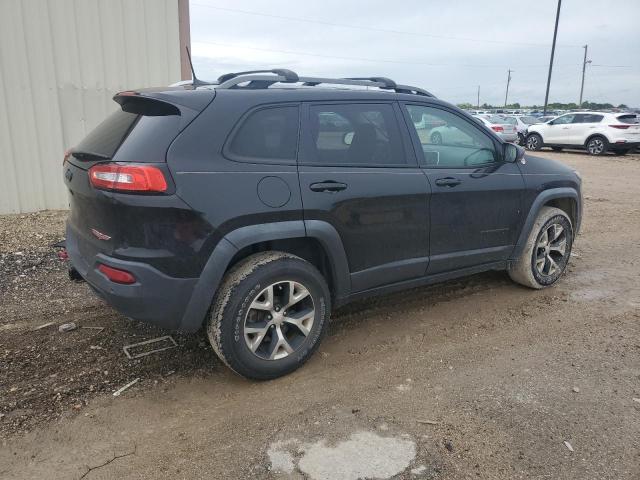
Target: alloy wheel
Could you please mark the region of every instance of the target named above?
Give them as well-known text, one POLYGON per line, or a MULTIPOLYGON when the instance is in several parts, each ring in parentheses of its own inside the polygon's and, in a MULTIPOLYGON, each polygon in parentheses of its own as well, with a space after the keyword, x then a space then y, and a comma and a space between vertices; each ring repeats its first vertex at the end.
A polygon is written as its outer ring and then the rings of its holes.
POLYGON ((315 309, 313 299, 308 289, 299 282, 287 280, 274 283, 260 291, 258 295, 254 297, 247 311, 244 322, 244 336, 247 347, 255 355, 264 360, 279 360, 292 354, 301 347, 312 329, 315 317, 315 309))
POLYGON ((594 155, 598 155, 602 153, 604 149, 604 142, 599 138, 595 138, 591 140, 590 139, 588 146, 588 150, 590 154, 594 155))
POLYGON ((552 276, 561 271, 561 264, 566 254, 567 238, 564 227, 558 223, 553 223, 545 228, 538 240, 535 251, 535 267, 538 273, 543 276, 552 276))
POLYGON ((532 136, 527 139, 526 144, 527 148, 531 150, 535 150, 537 148, 538 144, 538 137, 536 136, 532 136))

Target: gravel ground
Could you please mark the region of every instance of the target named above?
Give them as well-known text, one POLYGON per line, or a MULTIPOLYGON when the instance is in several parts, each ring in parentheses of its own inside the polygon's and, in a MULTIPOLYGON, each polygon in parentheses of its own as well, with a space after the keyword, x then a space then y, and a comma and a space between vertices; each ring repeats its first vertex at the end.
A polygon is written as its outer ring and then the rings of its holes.
POLYGON ((202 334, 172 334, 179 347, 135 360, 126 359, 122 346, 170 333, 125 319, 93 296, 85 284, 71 282, 52 245, 63 238, 64 211, 0 217, 0 478, 235 478, 282 479, 432 478, 459 479, 567 478, 640 479, 640 156, 593 158, 578 153, 542 153, 579 168, 585 181, 585 219, 566 276, 553 288, 537 292, 515 286, 504 273, 489 273, 354 304, 335 313, 328 338, 306 366, 288 377, 265 383, 248 382, 231 374, 215 357, 202 334), (117 398, 110 393, 137 378, 141 379, 117 398), (80 327, 60 334, 58 325, 73 321, 80 327))

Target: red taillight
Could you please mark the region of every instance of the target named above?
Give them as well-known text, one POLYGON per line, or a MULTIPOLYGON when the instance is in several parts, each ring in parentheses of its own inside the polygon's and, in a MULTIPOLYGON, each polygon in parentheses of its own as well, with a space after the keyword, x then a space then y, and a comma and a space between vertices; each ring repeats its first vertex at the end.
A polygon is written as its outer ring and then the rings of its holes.
POLYGON ((114 164, 99 164, 90 168, 89 175, 91 184, 96 188, 120 191, 135 192, 163 192, 167 190, 167 184, 163 173, 159 168, 152 166, 139 165, 133 166, 114 164))
POLYGON ((136 282, 134 275, 127 271, 107 266, 103 264, 98 265, 98 270, 104 274, 109 280, 116 283, 125 284, 132 284, 136 282))
POLYGON ((496 132, 503 132, 504 130, 503 126, 495 125, 490 127, 496 132))
POLYGON ((623 130, 627 129, 631 127, 631 125, 626 125, 626 124, 624 125, 609 125, 609 127, 610 127, 623 130))

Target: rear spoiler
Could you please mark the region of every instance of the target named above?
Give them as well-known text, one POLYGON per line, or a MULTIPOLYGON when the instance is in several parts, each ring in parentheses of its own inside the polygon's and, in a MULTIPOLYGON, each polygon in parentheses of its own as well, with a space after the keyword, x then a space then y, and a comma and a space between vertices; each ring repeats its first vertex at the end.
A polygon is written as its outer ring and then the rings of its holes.
POLYGON ((203 110, 215 97, 215 90, 197 90, 181 88, 165 87, 161 88, 153 88, 118 92, 112 99, 120 105, 123 111, 150 116, 180 115, 193 116, 203 110))

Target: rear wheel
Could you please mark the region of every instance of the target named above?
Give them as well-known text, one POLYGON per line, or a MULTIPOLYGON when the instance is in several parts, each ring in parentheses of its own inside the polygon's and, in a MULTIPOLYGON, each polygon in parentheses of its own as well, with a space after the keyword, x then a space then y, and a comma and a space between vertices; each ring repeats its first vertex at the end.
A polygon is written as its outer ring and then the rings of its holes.
POLYGON ((536 133, 532 133, 527 136, 526 143, 526 148, 529 150, 537 151, 541 149, 543 145, 543 141, 541 136, 540 135, 536 133))
POLYGON ((525 286, 536 289, 544 288, 554 284, 560 277, 566 268, 571 252, 573 240, 573 231, 571 222, 565 211, 551 207, 543 207, 534 223, 522 253, 509 270, 510 277, 516 282, 525 286))
POLYGON ((522 133, 518 133, 517 136, 517 138, 514 143, 521 146, 525 145, 525 135, 522 133))
POLYGON ((594 136, 588 140, 586 146, 587 150, 590 155, 596 155, 594 156, 604 155, 607 151, 609 146, 608 142, 605 137, 599 136, 594 136))
POLYGON ((288 374, 303 365, 317 348, 328 326, 330 307, 330 298, 327 285, 322 275, 313 265, 294 255, 272 251, 253 255, 241 261, 228 272, 216 295, 207 327, 208 336, 215 353, 236 373, 252 379, 267 380, 288 374))

